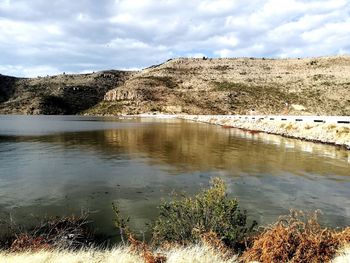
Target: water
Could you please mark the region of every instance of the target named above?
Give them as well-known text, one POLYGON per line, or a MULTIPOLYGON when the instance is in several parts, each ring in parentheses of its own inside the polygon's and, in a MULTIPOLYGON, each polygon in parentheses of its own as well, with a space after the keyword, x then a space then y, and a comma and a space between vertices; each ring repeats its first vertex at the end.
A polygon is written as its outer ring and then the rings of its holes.
POLYGON ((157 215, 157 206, 162 198, 168 198, 171 191, 195 193, 202 187, 207 185, 211 177, 218 176, 224 178, 228 184, 229 194, 239 199, 241 207, 247 210, 250 219, 254 219, 263 224, 271 223, 283 214, 287 214, 290 208, 312 211, 318 209, 323 212, 322 221, 327 225, 340 227, 350 224, 350 152, 336 147, 300 141, 262 133, 254 134, 235 129, 228 129, 211 125, 175 120, 139 119, 120 120, 112 118, 103 118, 72 116, 0 116, 0 219, 12 218, 18 223, 30 225, 37 218, 75 214, 80 214, 82 210, 90 211, 97 233, 115 239, 118 232, 114 229, 112 203, 118 203, 122 213, 131 217, 131 226, 138 232, 147 231, 147 226, 157 215))

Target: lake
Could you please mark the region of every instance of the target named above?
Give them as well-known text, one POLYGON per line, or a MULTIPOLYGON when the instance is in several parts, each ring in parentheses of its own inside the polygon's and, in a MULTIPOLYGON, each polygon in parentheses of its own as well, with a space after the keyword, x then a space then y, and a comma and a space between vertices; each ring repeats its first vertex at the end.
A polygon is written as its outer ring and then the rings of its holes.
POLYGON ((238 198, 241 208, 247 210, 249 218, 257 220, 261 224, 268 224, 276 220, 280 215, 287 214, 290 208, 313 211, 319 208, 322 212, 322 222, 330 226, 338 227, 350 225, 350 151, 333 146, 295 140, 262 133, 253 133, 236 129, 174 119, 161 119, 145 118, 125 119, 73 116, 0 116, 0 218, 6 220, 13 218, 17 223, 29 225, 37 219, 47 216, 79 215, 83 211, 89 211, 98 234, 115 240, 118 232, 114 229, 112 203, 118 203, 122 214, 130 216, 132 228, 138 233, 147 232, 147 225, 158 215, 157 207, 162 199, 169 197, 173 191, 193 194, 203 187, 207 187, 211 177, 221 177, 227 182, 229 195, 238 198))

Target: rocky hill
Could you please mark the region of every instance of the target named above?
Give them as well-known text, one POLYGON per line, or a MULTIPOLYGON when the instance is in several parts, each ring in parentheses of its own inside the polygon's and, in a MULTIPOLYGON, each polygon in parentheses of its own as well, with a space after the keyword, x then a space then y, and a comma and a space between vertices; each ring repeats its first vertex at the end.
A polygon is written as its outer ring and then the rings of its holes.
POLYGON ((350 115, 350 57, 345 56, 299 59, 259 59, 253 58, 207 59, 181 58, 169 60, 161 65, 153 66, 137 72, 109 71, 78 75, 63 75, 31 79, 18 79, 10 77, 0 76, 0 113, 49 114, 72 114, 81 113, 98 115, 135 114, 149 112, 202 114, 283 114, 350 115))
POLYGON ((105 101, 90 111, 103 114, 155 112, 202 114, 246 114, 250 113, 263 114, 308 114, 331 115, 350 115, 350 57, 322 57, 320 58, 292 59, 260 59, 248 58, 226 59, 178 59, 170 60, 163 64, 146 69, 134 75, 122 85, 108 92, 105 97, 105 101))
POLYGON ((127 78, 133 74, 132 72, 118 71, 112 70, 88 74, 62 75, 33 78, 18 78, 0 75, 0 114, 76 114, 88 109, 102 101, 106 92, 122 84, 127 78))

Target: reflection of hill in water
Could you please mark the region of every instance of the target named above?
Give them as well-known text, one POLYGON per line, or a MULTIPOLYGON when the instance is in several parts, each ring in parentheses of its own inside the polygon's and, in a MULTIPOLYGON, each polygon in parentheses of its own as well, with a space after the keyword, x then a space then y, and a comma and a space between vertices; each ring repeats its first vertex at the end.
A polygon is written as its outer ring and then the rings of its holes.
POLYGON ((185 123, 181 125, 162 125, 148 126, 131 129, 108 130, 104 132, 104 140, 111 151, 121 149, 128 152, 141 154, 149 158, 151 162, 169 164, 181 170, 225 169, 235 172, 253 173, 255 172, 272 173, 279 170, 283 170, 293 173, 313 171, 322 174, 329 174, 348 175, 345 169, 350 167, 347 161, 349 155, 347 151, 330 146, 290 139, 262 133, 256 134, 235 129, 228 129, 200 124, 185 123), (334 164, 330 167, 329 162, 334 164))
POLYGON ((112 130, 66 133, 38 137, 16 138, 20 140, 29 140, 47 142, 62 145, 66 148, 76 148, 98 154, 103 158, 132 158, 132 156, 144 158, 150 163, 171 165, 175 172, 221 169, 230 170, 232 175, 262 173, 277 174, 283 171, 302 175, 306 173, 348 175, 349 163, 349 151, 326 145, 285 138, 278 136, 261 133, 253 133, 236 129, 227 129, 220 127, 194 123, 178 122, 173 120, 168 123, 159 122, 128 126, 112 130))

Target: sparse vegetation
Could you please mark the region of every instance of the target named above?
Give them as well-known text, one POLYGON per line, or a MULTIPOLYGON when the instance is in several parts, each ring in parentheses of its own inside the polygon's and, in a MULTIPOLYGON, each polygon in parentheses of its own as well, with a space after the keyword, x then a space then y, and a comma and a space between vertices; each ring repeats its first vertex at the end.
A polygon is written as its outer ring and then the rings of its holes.
POLYGON ((157 86, 164 86, 170 89, 174 89, 178 87, 178 86, 175 82, 172 77, 166 76, 146 76, 148 77, 143 77, 144 80, 146 80, 148 85, 152 87, 157 86))
MULTIPOLYGON (((108 101, 104 101, 100 103, 91 108, 87 111, 90 115, 117 115, 121 114, 123 107, 123 105, 118 101, 111 101, 113 102, 108 101)), ((83 115, 86 112, 82 112, 83 115)))
MULTIPOLYGON (((280 126, 280 127, 285 129, 286 131, 290 131, 295 129, 295 125, 294 127, 293 123, 289 122, 287 123, 282 123, 280 126)), ((310 126, 309 129, 311 128, 310 126)))
POLYGON ((285 103, 296 102, 304 101, 297 94, 288 92, 284 90, 277 87, 277 85, 272 84, 268 85, 256 86, 252 84, 239 83, 233 82, 213 82, 214 91, 224 91, 229 92, 228 99, 232 109, 237 111, 237 113, 244 114, 248 112, 240 110, 244 108, 245 110, 258 108, 259 109, 264 108, 264 111, 269 113, 274 112, 282 112, 285 107, 285 103))
POLYGON ((348 137, 350 134, 350 128, 348 127, 340 127, 336 129, 337 136, 342 136, 346 137, 344 136, 348 137))

